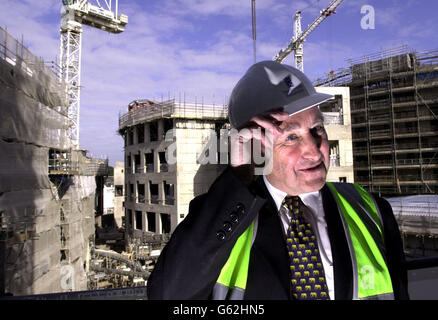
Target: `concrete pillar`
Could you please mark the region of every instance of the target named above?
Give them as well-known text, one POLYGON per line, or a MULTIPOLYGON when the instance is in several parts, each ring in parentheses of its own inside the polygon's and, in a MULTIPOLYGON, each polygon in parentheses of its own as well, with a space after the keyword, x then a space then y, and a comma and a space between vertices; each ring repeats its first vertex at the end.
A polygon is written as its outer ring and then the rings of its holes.
POLYGON ((132 217, 132 210, 130 209, 126 209, 126 220, 125 222, 128 227, 129 231, 130 229, 132 234, 133 231, 134 229, 134 219, 132 217))
POLYGON ((159 199, 159 201, 163 201, 160 203, 164 204, 165 199, 164 184, 165 182, 164 181, 160 181, 158 185, 159 199))
POLYGON ((132 128, 133 132, 133 143, 134 145, 138 144, 138 133, 137 126, 135 126, 132 128))
POLYGON ((145 227, 145 231, 148 231, 149 230, 148 223, 149 223, 147 217, 147 212, 145 212, 145 219, 144 223, 145 227))
POLYGON ((152 150, 154 158, 154 172, 158 172, 160 171, 159 164, 159 157, 158 153, 156 149, 152 150))
POLYGON ((143 139, 144 143, 148 142, 146 140, 147 135, 146 137, 147 132, 146 123, 142 123, 141 125, 143 126, 143 139))
POLYGON ((142 211, 142 231, 146 231, 147 229, 147 225, 146 212, 142 211))
POLYGON ((142 172, 146 172, 146 164, 145 159, 144 152, 141 151, 143 150, 139 150, 138 152, 140 159, 140 163, 139 167, 142 168, 143 168, 144 171, 142 172))
POLYGON ((163 119, 159 119, 158 122, 158 141, 163 140, 164 140, 164 121, 163 119))
POLYGON ((144 131, 145 137, 144 135, 144 140, 146 144, 149 143, 150 143, 150 124, 146 122, 145 124, 144 122, 144 131))
POLYGON ((133 128, 128 128, 127 132, 128 136, 128 145, 132 145, 133 143, 134 137, 133 132, 133 128))
POLYGON ((156 233, 158 234, 162 234, 162 226, 160 213, 155 213, 155 223, 156 233))
POLYGON ((138 189, 139 189, 138 187, 139 181, 135 181, 135 187, 134 185, 135 191, 135 203, 139 202, 138 201, 139 194, 138 193, 138 189))

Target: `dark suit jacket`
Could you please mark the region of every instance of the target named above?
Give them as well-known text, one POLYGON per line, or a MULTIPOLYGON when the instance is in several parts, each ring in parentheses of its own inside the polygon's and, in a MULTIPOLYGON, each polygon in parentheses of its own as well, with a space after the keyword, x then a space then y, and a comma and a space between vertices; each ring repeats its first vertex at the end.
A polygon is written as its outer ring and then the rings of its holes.
MULTIPOLYGON (((147 290, 149 299, 210 299, 213 287, 237 239, 255 218, 259 214, 257 235, 251 250, 247 285, 245 299, 291 299, 289 285, 289 258, 281 223, 276 206, 267 189, 261 176, 248 187, 242 184, 231 168, 227 168, 216 180, 207 193, 199 196, 191 201, 188 215, 176 228, 169 242, 163 250, 148 281, 147 290)), ((335 299, 352 299, 352 267, 347 243, 335 201, 326 185, 321 190, 331 246, 334 267, 335 299)), ((396 299, 408 299, 407 284, 407 277, 404 254, 398 227, 390 206, 386 200, 375 197, 383 217, 385 249, 387 263, 390 273, 396 299)))

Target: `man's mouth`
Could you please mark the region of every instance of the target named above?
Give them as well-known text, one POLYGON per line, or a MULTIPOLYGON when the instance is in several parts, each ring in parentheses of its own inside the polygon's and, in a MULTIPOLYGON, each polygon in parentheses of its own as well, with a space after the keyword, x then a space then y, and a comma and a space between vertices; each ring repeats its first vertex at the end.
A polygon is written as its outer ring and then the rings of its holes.
POLYGON ((310 172, 316 171, 322 169, 324 165, 322 161, 319 164, 305 168, 299 170, 301 171, 308 172, 310 172))

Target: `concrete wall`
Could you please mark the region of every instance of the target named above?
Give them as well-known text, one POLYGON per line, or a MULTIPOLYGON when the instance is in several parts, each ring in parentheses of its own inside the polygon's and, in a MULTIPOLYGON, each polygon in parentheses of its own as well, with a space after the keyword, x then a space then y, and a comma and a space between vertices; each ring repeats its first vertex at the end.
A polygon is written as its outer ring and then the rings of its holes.
POLYGON ((333 182, 339 182, 342 177, 345 177, 347 182, 354 182, 353 156, 351 122, 350 101, 350 92, 349 87, 318 87, 315 89, 319 92, 334 95, 338 95, 342 96, 342 112, 343 124, 326 124, 326 129, 329 141, 337 141, 337 147, 339 154, 339 166, 331 166, 327 175, 327 180, 333 182))
POLYGON ((104 208, 104 214, 112 213, 113 209, 114 211, 115 192, 115 187, 113 186, 104 186, 104 195, 103 193, 104 199, 104 204, 103 202, 104 208))
POLYGON ((118 197, 116 193, 114 196, 114 218, 118 227, 122 227, 122 218, 124 215, 124 208, 123 206, 124 196, 126 193, 125 187, 125 183, 124 162, 115 161, 114 174, 114 186, 122 186, 122 195, 118 197))
POLYGON ((172 228, 182 221, 188 213, 190 201, 195 197, 201 194, 206 193, 213 182, 220 172, 221 168, 205 159, 205 163, 201 158, 204 151, 204 157, 207 148, 209 149, 208 158, 216 159, 216 150, 213 146, 217 141, 216 135, 214 135, 215 125, 215 121, 178 119, 175 126, 176 130, 177 174, 177 209, 178 215, 176 220, 172 220, 172 228))
MULTIPOLYGON (((176 164, 169 164, 167 172, 160 169, 159 153, 164 151, 173 142, 164 140, 164 118, 156 120, 158 131, 156 141, 151 141, 150 132, 151 123, 142 123, 127 129, 133 132, 133 140, 131 144, 128 138, 128 142, 125 148, 125 209, 132 210, 133 220, 133 225, 127 228, 129 233, 134 228, 147 232, 150 228, 147 221, 147 212, 155 213, 155 227, 156 233, 161 233, 162 229, 161 220, 161 214, 169 214, 171 217, 172 228, 175 228, 174 222, 176 221, 177 209, 176 205, 166 205, 165 200, 163 182, 174 185, 176 195, 176 164), (151 203, 151 195, 149 191, 149 183, 158 184, 158 203, 151 203), (147 172, 145 153, 153 153, 153 158, 154 168, 153 172, 147 172), (145 196, 144 203, 139 202, 138 184, 145 184, 145 196), (141 227, 135 225, 135 211, 142 211, 143 221, 141 227), (137 126, 143 126, 144 130, 144 141, 139 144, 138 131, 137 126), (140 163, 136 167, 135 162, 135 155, 139 155, 140 163), (131 195, 130 188, 131 183, 133 186, 133 192, 131 195), (130 154, 131 161, 127 161, 130 154)), ((126 225, 130 218, 126 217, 126 225)))

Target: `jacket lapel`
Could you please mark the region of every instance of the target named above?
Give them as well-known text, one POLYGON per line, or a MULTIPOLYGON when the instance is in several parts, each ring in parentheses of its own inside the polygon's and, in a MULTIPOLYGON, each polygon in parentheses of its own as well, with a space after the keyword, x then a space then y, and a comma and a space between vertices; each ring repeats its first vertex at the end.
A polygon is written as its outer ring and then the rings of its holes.
POLYGON ((352 299, 353 286, 352 279, 353 278, 352 265, 348 245, 339 211, 334 198, 326 184, 321 191, 322 194, 323 204, 328 231, 331 247, 334 271, 335 293, 335 300, 347 300, 352 299))
POLYGON ((290 298, 290 290, 289 285, 290 281, 289 266, 290 263, 285 240, 280 219, 278 215, 275 203, 265 185, 261 175, 252 186, 255 193, 267 200, 259 213, 257 234, 251 252, 248 277, 245 299, 275 299, 282 300, 290 298))

